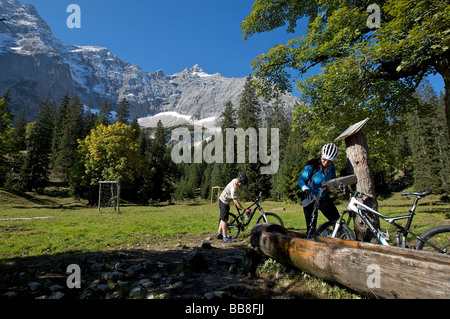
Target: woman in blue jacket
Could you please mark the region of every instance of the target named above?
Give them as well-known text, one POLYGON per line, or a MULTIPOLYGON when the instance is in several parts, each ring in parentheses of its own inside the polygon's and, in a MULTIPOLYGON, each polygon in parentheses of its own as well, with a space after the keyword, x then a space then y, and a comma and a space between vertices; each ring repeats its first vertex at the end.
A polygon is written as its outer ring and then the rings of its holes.
MULTIPOLYGON (((337 158, 339 151, 336 145, 332 143, 330 143, 323 146, 321 157, 308 161, 298 181, 298 184, 304 193, 304 199, 302 202, 304 213, 307 225, 307 234, 309 234, 311 227, 311 221, 313 229, 316 229, 317 217, 313 222, 312 220, 315 200, 322 189, 322 183, 331 179, 336 178, 336 170, 333 161, 337 158)), ((320 210, 328 220, 337 220, 339 217, 339 213, 334 203, 330 197, 328 190, 324 189, 320 198, 318 210, 320 210)))

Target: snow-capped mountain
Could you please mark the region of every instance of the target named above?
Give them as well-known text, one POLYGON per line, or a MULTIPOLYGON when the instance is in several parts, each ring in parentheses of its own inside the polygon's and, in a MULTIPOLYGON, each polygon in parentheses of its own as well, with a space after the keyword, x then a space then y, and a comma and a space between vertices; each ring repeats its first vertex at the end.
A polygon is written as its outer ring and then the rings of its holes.
MULTIPOLYGON (((227 78, 218 74, 207 74, 197 65, 172 75, 165 75, 162 70, 153 73, 145 71, 139 66, 123 61, 106 48, 94 46, 83 46, 65 45, 59 40, 55 38, 50 28, 31 4, 22 5, 18 0, 0 0, 0 18, 6 19, 0 26, 0 95, 9 89, 11 97, 11 109, 16 115, 25 107, 29 121, 36 118, 38 103, 46 98, 58 103, 67 92, 70 96, 77 94, 84 104, 98 110, 105 99, 115 107, 121 99, 126 98, 129 103, 130 117, 146 117, 142 124, 151 122, 149 116, 164 112, 169 116, 194 116, 198 118, 218 117, 222 112, 227 102, 231 101, 235 107, 239 105, 239 96, 243 89, 245 78, 227 78)), ((291 94, 287 94, 282 99, 283 104, 291 111, 294 105, 303 102, 291 94)), ((267 101, 262 101, 263 107, 272 104, 267 101)))

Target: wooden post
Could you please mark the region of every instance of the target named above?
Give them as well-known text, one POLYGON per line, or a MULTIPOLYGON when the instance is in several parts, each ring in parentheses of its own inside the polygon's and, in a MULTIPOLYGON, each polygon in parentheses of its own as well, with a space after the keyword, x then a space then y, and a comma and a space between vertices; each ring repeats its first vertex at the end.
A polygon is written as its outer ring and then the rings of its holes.
POLYGON ((265 223, 261 223, 252 228, 250 241, 254 249, 263 254, 279 261, 293 266, 315 276, 331 282, 336 282, 360 293, 381 298, 409 298, 432 299, 439 298, 446 299, 450 298, 450 259, 447 255, 388 246, 377 245, 355 241, 349 241, 318 236, 315 241, 306 239, 306 235, 288 230, 280 225, 265 223))
POLYGON ((220 195, 220 193, 223 187, 219 186, 214 186, 213 188, 212 186, 211 193, 211 203, 213 203, 213 200, 214 190, 217 189, 217 203, 218 203, 220 195))
MULTIPOLYGON (((336 141, 345 138, 347 157, 351 164, 353 171, 357 178, 356 190, 372 196, 363 200, 363 203, 375 210, 378 210, 378 205, 375 191, 374 180, 369 157, 367 139, 364 127, 370 118, 368 118, 351 126, 338 137, 334 140, 336 141)), ((357 240, 375 243, 378 242, 368 228, 358 216, 356 216, 354 221, 356 238, 357 240)), ((375 227, 379 229, 379 217, 369 214, 369 219, 375 227)))

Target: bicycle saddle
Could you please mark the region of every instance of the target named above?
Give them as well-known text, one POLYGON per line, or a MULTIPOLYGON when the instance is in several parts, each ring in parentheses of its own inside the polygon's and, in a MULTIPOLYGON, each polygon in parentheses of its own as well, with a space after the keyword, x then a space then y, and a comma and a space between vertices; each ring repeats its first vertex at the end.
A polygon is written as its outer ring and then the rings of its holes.
POLYGON ((407 192, 400 194, 403 196, 409 196, 407 195, 416 196, 423 197, 428 195, 432 193, 432 191, 428 190, 421 192, 407 192))

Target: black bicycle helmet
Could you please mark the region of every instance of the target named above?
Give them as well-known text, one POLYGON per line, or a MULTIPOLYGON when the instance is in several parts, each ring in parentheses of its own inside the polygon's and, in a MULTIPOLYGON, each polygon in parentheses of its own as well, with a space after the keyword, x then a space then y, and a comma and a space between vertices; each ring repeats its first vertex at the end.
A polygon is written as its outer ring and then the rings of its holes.
POLYGON ((245 173, 243 172, 239 172, 238 175, 238 179, 241 184, 246 185, 247 183, 247 178, 245 173))

